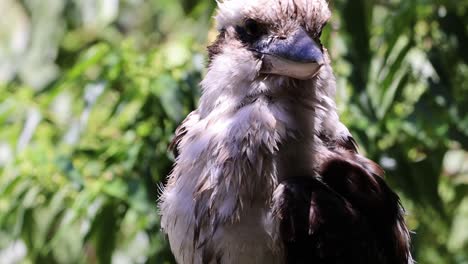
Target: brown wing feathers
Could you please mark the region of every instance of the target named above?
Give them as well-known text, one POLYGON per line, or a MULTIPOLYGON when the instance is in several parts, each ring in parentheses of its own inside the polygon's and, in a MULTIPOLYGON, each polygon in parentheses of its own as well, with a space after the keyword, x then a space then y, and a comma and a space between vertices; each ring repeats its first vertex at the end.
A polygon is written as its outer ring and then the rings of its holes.
POLYGON ((348 152, 337 156, 323 165, 319 176, 301 175, 288 179, 281 183, 280 189, 275 200, 275 213, 281 220, 280 230, 285 248, 287 263, 347 263, 351 260, 355 263, 407 264, 410 257, 408 245, 408 232, 403 220, 403 211, 400 205, 398 196, 390 189, 378 173, 383 172, 375 163, 356 154, 348 152))

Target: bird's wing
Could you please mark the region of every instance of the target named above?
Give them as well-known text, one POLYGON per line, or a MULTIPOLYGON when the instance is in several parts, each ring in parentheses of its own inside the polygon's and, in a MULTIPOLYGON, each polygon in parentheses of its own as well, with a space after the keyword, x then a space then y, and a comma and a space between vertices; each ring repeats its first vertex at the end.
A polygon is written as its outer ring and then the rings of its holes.
POLYGON ((274 200, 274 212, 280 221, 280 231, 288 263, 361 263, 404 264, 412 263, 409 247, 409 234, 403 220, 403 211, 397 195, 391 190, 380 176, 375 174, 375 169, 370 166, 371 162, 363 163, 364 158, 349 152, 346 154, 337 155, 324 164, 319 177, 298 177, 290 178, 281 183, 275 193, 274 200))
POLYGON ((179 146, 181 141, 187 133, 189 129, 192 125, 200 120, 200 118, 199 114, 197 110, 194 110, 188 115, 177 129, 176 129, 174 138, 171 142, 168 147, 168 150, 173 152, 173 153, 176 158, 179 154, 179 146))

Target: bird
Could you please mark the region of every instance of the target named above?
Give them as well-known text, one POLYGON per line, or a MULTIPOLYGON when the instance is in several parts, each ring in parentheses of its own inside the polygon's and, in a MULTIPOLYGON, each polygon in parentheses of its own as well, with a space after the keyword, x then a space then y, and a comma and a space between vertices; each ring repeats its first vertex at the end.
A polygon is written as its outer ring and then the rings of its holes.
POLYGON ((198 107, 190 113, 177 129, 170 147, 175 156, 175 164, 161 192, 158 203, 162 231, 167 234, 170 248, 179 264, 219 264, 351 263, 411 264, 410 234, 404 219, 405 213, 398 196, 385 182, 383 168, 359 153, 357 144, 346 126, 340 121, 335 101, 336 83, 328 52, 320 40, 322 31, 332 16, 327 0, 219 0, 215 17, 218 33, 216 40, 208 46, 207 72, 200 84, 202 91, 198 107))

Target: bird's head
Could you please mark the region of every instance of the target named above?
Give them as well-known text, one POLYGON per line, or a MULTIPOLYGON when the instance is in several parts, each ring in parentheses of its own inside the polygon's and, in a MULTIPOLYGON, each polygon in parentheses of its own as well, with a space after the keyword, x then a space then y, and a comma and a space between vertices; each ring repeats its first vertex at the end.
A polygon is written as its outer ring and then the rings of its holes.
POLYGON ((261 63, 261 67, 257 70, 259 74, 271 74, 289 77, 302 80, 313 78, 323 65, 327 63, 326 52, 320 41, 322 30, 331 15, 326 0, 227 0, 219 5, 219 10, 217 16, 218 28, 221 32, 216 43, 210 50, 211 59, 217 55, 222 54, 225 49, 244 51, 251 56, 250 60, 261 63))
POLYGON ((295 83, 305 82, 323 83, 333 78, 328 55, 320 40, 322 31, 331 14, 326 0, 225 0, 218 3, 218 11, 216 17, 217 27, 219 34, 215 42, 208 48, 209 54, 209 69, 206 77, 202 84, 205 94, 210 94, 211 99, 229 94, 230 98, 237 95, 242 96, 250 96, 266 92, 273 93, 281 90, 281 86, 293 87, 295 83))

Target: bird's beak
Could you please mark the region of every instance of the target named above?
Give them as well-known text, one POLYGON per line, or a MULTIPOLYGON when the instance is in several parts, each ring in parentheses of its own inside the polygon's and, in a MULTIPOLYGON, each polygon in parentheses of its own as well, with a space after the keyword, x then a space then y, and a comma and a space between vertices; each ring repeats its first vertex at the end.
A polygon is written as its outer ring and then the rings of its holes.
POLYGON ((324 63, 323 53, 322 50, 316 42, 301 28, 292 35, 286 38, 273 38, 264 43, 260 43, 255 50, 262 55, 263 66, 260 73, 281 75, 303 80, 310 79, 314 77, 324 63))

